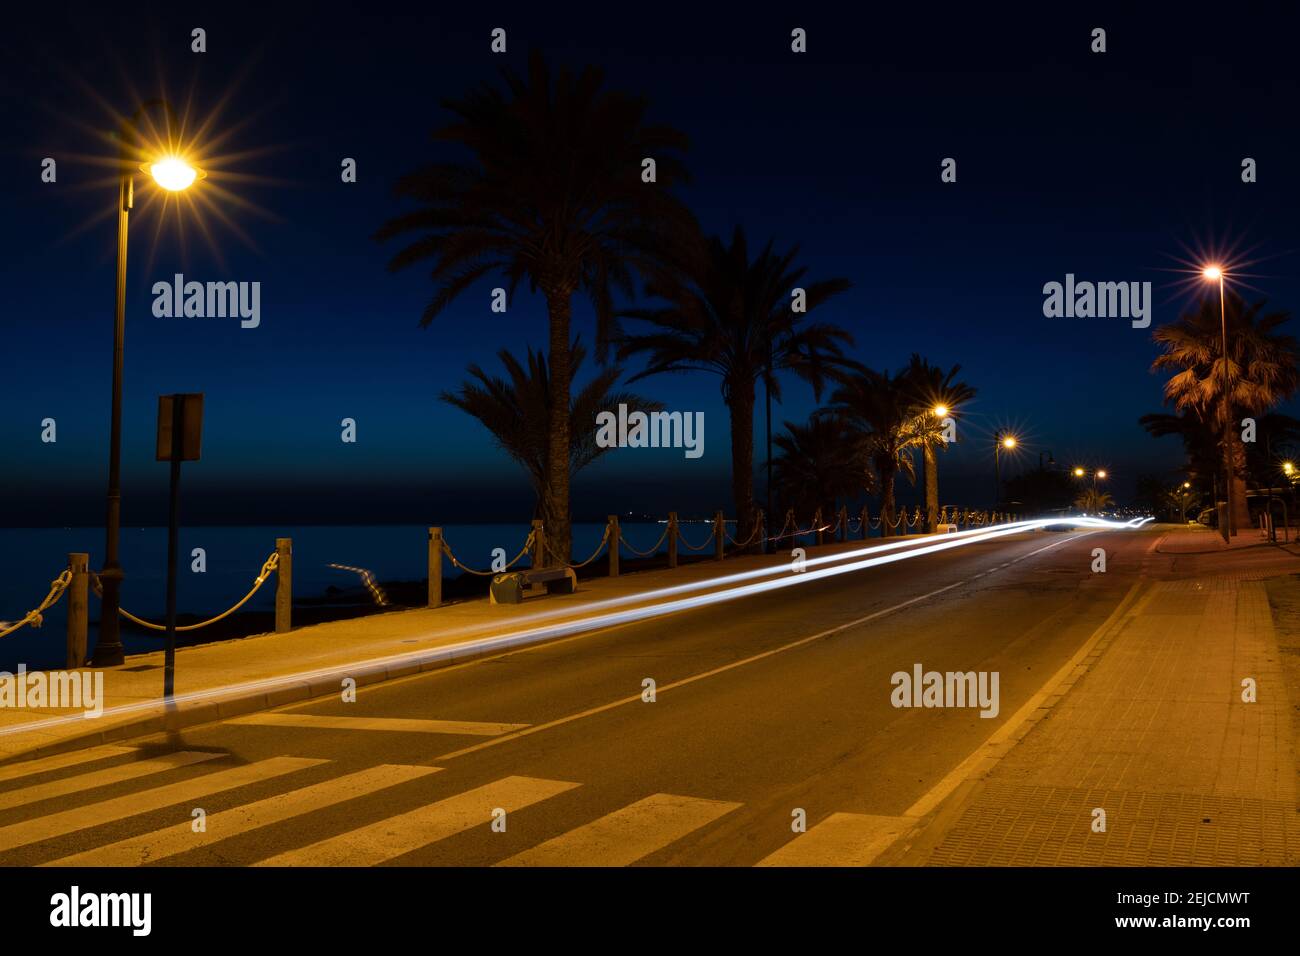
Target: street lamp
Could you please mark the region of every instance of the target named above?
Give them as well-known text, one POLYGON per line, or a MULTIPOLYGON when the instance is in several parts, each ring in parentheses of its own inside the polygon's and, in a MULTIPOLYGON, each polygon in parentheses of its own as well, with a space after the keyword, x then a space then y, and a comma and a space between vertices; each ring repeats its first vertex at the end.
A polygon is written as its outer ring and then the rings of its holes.
MULTIPOLYGON (((102 584, 100 631, 92 659, 94 667, 116 666, 124 662, 124 652, 120 637, 120 592, 123 575, 119 558, 122 389, 129 215, 134 201, 134 173, 137 168, 130 160, 141 151, 138 122, 150 107, 162 107, 171 120, 171 109, 163 100, 150 100, 141 105, 130 119, 124 120, 119 132, 119 167, 118 239, 112 380, 109 477, 108 481, 105 560, 99 576, 102 584)), ((203 176, 202 172, 177 155, 156 157, 146 169, 160 187, 174 192, 187 188, 203 176)))
POLYGON ((995 480, 996 484, 994 506, 996 507, 1001 499, 1000 457, 1003 449, 1012 450, 1017 446, 1018 442, 1014 436, 1003 433, 996 436, 995 451, 995 480))
POLYGON ((1223 432, 1225 483, 1227 514, 1226 520, 1220 521, 1220 531, 1225 543, 1229 543, 1235 519, 1233 506, 1234 502, 1232 449, 1230 436, 1231 428, 1231 411, 1228 372, 1228 355, 1226 325, 1226 313, 1224 289, 1224 272, 1219 266, 1211 264, 1205 267, 1202 274, 1208 282, 1217 282, 1220 302, 1222 359, 1223 367, 1223 432))

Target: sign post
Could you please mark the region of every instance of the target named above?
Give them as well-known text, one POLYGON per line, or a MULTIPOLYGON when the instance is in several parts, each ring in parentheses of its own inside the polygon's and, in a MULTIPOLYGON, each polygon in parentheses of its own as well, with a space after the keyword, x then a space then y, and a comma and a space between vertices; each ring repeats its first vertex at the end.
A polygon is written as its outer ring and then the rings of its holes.
POLYGON ((182 461, 196 461, 200 459, 203 400, 203 393, 160 395, 158 409, 156 460, 170 462, 170 487, 166 603, 166 631, 164 681, 164 698, 170 700, 174 694, 176 626, 176 599, 178 554, 180 466, 182 461))

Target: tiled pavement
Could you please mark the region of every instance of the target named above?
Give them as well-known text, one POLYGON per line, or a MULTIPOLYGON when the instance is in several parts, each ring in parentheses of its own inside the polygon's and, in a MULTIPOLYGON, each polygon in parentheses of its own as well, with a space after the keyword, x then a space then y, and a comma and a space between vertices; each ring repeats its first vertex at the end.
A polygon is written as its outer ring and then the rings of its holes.
POLYGON ((1297 814, 1295 746, 1289 702, 1262 577, 1300 570, 1300 561, 1274 548, 1208 556, 1190 579, 1152 581, 1137 605, 1100 642, 1073 686, 1044 711, 1027 735, 981 779, 943 835, 912 862, 939 865, 1295 865, 1300 862, 1300 818, 1297 814), (1255 680, 1257 701, 1244 703, 1242 681, 1255 680), (1098 809, 1105 812, 1105 832, 1093 830, 1098 809))

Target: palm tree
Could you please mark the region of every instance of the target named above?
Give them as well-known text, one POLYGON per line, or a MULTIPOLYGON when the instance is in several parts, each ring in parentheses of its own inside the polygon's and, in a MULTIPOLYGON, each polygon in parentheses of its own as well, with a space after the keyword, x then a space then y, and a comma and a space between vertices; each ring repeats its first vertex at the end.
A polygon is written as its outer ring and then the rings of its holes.
MULTIPOLYGON (((555 418, 550 414, 552 394, 546 354, 528 349, 524 363, 504 348, 497 353, 507 377, 491 376, 476 364, 468 367, 470 379, 462 383, 457 391, 443 391, 441 399, 479 420, 493 436, 498 446, 525 469, 536 496, 535 514, 544 512, 543 506, 550 473, 550 424, 555 418)), ((595 416, 601 411, 626 403, 630 411, 661 411, 662 405, 631 393, 612 391, 622 375, 621 367, 605 367, 572 397, 569 419, 571 426, 568 475, 570 479, 610 449, 596 445, 595 416)), ((576 338, 569 349, 572 371, 576 374, 586 356, 586 349, 576 338)))
POLYGON ((421 208, 388 221, 375 235, 380 241, 415 233, 415 239, 391 259, 390 272, 429 260, 436 291, 420 319, 424 327, 478 280, 493 274, 506 278, 511 294, 522 279, 545 297, 549 320, 549 406, 559 412, 548 423, 548 472, 543 489, 543 513, 553 557, 568 561, 571 544, 568 467, 573 430, 568 415, 573 360, 569 350, 573 296, 583 292, 596 308, 598 346, 603 354, 613 322, 613 292, 633 293, 632 276, 661 236, 687 215, 668 188, 687 178, 677 155, 686 145, 685 137, 673 129, 646 124, 644 99, 602 89, 602 72, 590 66, 577 74, 563 68, 554 78, 540 55, 531 56, 526 78, 504 69, 505 91, 488 84, 444 105, 456 118, 433 134, 436 140, 460 145, 472 154, 468 162, 436 162, 399 180, 396 195, 417 201, 421 208), (655 158, 657 182, 642 182, 643 159, 655 158))
POLYGON ((851 496, 871 487, 874 479, 857 450, 854 435, 838 417, 813 413, 805 424, 784 421, 785 433, 773 437, 780 454, 774 458, 774 481, 785 507, 795 509, 796 513, 810 516, 819 508, 827 519, 834 510, 837 499, 851 496))
POLYGON ((1086 513, 1098 513, 1113 506, 1114 502, 1112 497, 1109 493, 1090 487, 1082 491, 1075 500, 1075 507, 1086 513))
POLYGON ((1240 529, 1250 525, 1245 482, 1245 453, 1236 419, 1238 415, 1261 416, 1293 395, 1300 384, 1296 338, 1277 331, 1291 316, 1285 312, 1264 312, 1266 303, 1262 301, 1248 306, 1240 296, 1230 292, 1225 300, 1223 321, 1227 328, 1228 355, 1223 355, 1220 311, 1213 299, 1202 300, 1198 309, 1155 331, 1154 338, 1164 351, 1152 364, 1152 369, 1173 371, 1164 388, 1165 399, 1180 411, 1190 411, 1227 440, 1218 453, 1233 487, 1234 514, 1230 523, 1240 529))
POLYGON ((905 372, 893 377, 887 372, 864 368, 845 377, 841 385, 833 391, 828 412, 841 418, 855 433, 865 454, 875 468, 881 492, 882 535, 887 536, 894 517, 896 477, 901 473, 913 481, 915 476, 912 449, 925 443, 932 424, 917 414, 914 385, 905 372))
POLYGON ((956 379, 962 367, 956 364, 945 373, 941 367, 932 365, 918 354, 913 353, 904 374, 910 380, 917 415, 922 419, 923 433, 922 447, 925 473, 926 529, 934 531, 938 519, 939 501, 936 448, 947 448, 941 417, 933 414, 934 409, 941 406, 951 411, 974 398, 976 391, 972 386, 956 379))
POLYGON ((1186 457, 1185 470, 1189 475, 1212 480, 1221 469, 1219 438, 1212 426, 1203 420, 1193 411, 1189 409, 1174 415, 1166 413, 1153 413, 1141 416, 1138 421, 1148 433, 1154 437, 1176 435, 1181 439, 1186 457))
POLYGON ((830 324, 809 322, 793 309, 792 289, 804 288, 805 310, 812 310, 851 285, 843 278, 804 283, 805 267, 796 267, 797 245, 782 254, 774 251, 771 241, 752 258, 743 229, 736 227, 729 245, 719 237, 682 236, 675 256, 650 272, 645 292, 665 305, 627 310, 621 314, 645 324, 649 329, 622 337, 619 358, 647 352, 649 366, 630 380, 671 372, 704 371, 720 376, 722 396, 730 415, 733 496, 738 525, 737 538, 747 540, 756 520, 753 472, 753 436, 756 384, 761 378, 774 397, 780 399, 779 373, 789 371, 811 384, 819 398, 827 375, 843 361, 842 344, 852 343, 848 333, 830 324))

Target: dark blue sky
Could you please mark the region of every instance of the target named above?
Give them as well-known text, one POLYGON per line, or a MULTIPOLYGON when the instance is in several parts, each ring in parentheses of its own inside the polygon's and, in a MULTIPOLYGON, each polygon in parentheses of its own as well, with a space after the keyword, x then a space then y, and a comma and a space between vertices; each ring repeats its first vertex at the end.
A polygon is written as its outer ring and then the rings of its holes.
MULTIPOLYGON (((983 503, 992 493, 991 432, 1010 425, 1023 436, 1025 465, 1042 453, 1110 468, 1122 499, 1141 472, 1173 476, 1182 459, 1177 441, 1147 438, 1136 418, 1162 405, 1150 334, 1121 319, 1044 319, 1042 285, 1052 280, 1153 281, 1156 325, 1174 319, 1191 295, 1170 270, 1194 248, 1230 245, 1254 251, 1250 295, 1291 311, 1297 306, 1295 18, 1234 8, 1215 19, 1088 9, 1024 14, 852 14, 835 5, 717 11, 653 4, 373 16, 367 6, 225 13, 25 15, 0 42, 4 130, 0 272, 5 294, 0 400, 0 524, 89 524, 101 520, 106 461, 115 232, 111 171, 86 159, 112 153, 93 133, 113 124, 90 90, 119 112, 160 91, 231 134, 219 152, 243 155, 210 178, 250 205, 222 205, 238 230, 205 215, 219 257, 188 222, 186 246, 142 215, 132 223, 126 366, 124 521, 144 525, 164 518, 166 467, 151 460, 156 395, 182 390, 207 393, 204 461, 187 468, 186 517, 192 522, 408 521, 418 523, 527 516, 531 501, 522 475, 474 421, 436 399, 474 361, 496 371, 495 350, 545 343, 543 304, 522 289, 504 318, 488 312, 490 281, 462 298, 427 330, 416 323, 432 288, 419 267, 393 277, 384 268, 392 251, 369 238, 400 206, 390 197, 394 178, 438 155, 427 134, 448 118, 440 104, 542 49, 554 64, 604 66, 609 85, 648 96, 654 117, 689 134, 692 184, 682 195, 713 232, 743 224, 752 240, 800 244, 812 277, 847 276, 855 285, 820 314, 854 333, 856 357, 874 367, 898 368, 916 350, 937 364, 958 364, 979 393, 942 468, 944 503, 983 503), (154 318, 151 285, 180 271, 190 279, 262 282, 261 327, 242 330, 236 320, 154 318), (791 27, 809 30, 809 54, 789 53, 791 27), (509 53, 489 53, 489 30, 507 28, 509 53), (340 183, 341 158, 358 159, 359 183, 340 183), (958 159, 958 183, 940 183, 940 159, 958 159), (1108 53, 1088 52, 1094 26, 1108 29, 1108 53), (58 183, 40 183, 40 160, 58 159, 58 183), (208 53, 190 53, 190 29, 207 29, 208 53), (339 442, 341 418, 358 421, 358 443, 339 442), (58 420, 58 444, 40 442, 40 421, 58 420), (1240 161, 1258 160, 1259 182, 1241 183, 1240 161)), ((706 412, 705 457, 689 462, 678 452, 620 450, 585 473, 574 501, 578 518, 626 510, 730 511, 728 424, 715 379, 700 375, 645 380, 637 389, 677 409, 706 412)), ((805 386, 791 382, 777 418, 802 419, 814 405, 805 386)))

